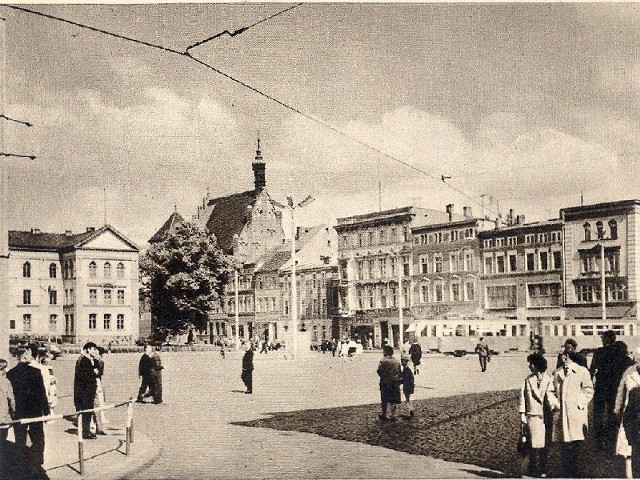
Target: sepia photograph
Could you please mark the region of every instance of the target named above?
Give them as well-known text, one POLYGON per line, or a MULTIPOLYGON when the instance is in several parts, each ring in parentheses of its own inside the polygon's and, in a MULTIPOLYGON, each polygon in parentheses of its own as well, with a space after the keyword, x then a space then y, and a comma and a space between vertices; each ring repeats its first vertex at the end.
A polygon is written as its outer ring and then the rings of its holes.
POLYGON ((640 115, 640 4, 631 2, 231 2, 145 3, 20 3, 0 5, 0 479, 84 480, 587 478, 640 478, 640 115))

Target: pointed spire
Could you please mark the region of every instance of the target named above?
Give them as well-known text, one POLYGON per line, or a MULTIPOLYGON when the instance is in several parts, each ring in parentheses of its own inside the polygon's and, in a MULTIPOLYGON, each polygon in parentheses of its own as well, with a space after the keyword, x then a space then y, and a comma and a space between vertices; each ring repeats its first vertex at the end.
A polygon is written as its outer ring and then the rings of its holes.
POLYGON ((257 130, 257 147, 255 161, 257 163, 262 163, 263 161, 260 144, 260 132, 261 131, 257 130))
POLYGON ((257 145, 256 156, 254 161, 252 165, 254 173, 254 180, 255 190, 258 191, 262 190, 266 185, 266 166, 261 153, 260 146, 260 133, 258 129, 257 136, 257 145))

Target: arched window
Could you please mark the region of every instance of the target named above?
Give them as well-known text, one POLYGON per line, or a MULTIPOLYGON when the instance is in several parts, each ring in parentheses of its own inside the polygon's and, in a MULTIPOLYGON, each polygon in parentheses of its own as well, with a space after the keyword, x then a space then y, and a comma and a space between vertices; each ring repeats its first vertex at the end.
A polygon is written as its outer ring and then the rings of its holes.
POLYGON ((614 240, 618 238, 617 227, 617 221, 613 219, 608 222, 610 231, 610 238, 614 240))
POLYGON ((591 227, 589 223, 587 222, 583 225, 584 229, 584 240, 587 241, 591 241, 591 227))
POLYGON ((49 267, 49 274, 50 278, 55 279, 57 276, 57 267, 55 263, 51 263, 49 267))
POLYGON ((92 278, 96 278, 97 274, 97 267, 96 263, 92 261, 89 265, 89 277, 92 278))
POLYGON ((74 278, 76 277, 75 270, 75 264, 73 260, 70 260, 69 263, 69 278, 74 278))
POLYGON ((124 264, 121 262, 117 264, 117 277, 120 278, 124 278, 124 264))
POLYGON ((25 262, 23 265, 23 277, 26 278, 30 278, 31 276, 31 266, 30 262, 25 262))
POLYGON ((104 277, 107 278, 111 277, 111 266, 109 262, 105 262, 104 267, 104 277))
POLYGON ((603 239, 604 237, 604 233, 603 222, 601 221, 597 221, 596 224, 597 234, 597 238, 599 239, 603 239))

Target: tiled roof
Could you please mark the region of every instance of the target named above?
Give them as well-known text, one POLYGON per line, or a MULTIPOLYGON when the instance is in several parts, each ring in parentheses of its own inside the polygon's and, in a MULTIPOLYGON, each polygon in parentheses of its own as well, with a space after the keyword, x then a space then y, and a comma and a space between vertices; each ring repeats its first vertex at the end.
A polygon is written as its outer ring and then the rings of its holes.
POLYGON ((175 210, 168 219, 158 231, 149 239, 149 243, 156 243, 161 241, 167 233, 173 231, 179 223, 183 223, 184 221, 183 217, 175 210))
POLYGON ((259 268, 256 273, 277 271, 281 267, 291 258, 290 243, 289 241, 285 248, 278 247, 275 252, 272 251, 266 258, 263 264, 259 268))
POLYGON ((246 222, 247 218, 247 207, 255 203, 257 192, 254 190, 244 192, 230 195, 209 200, 208 206, 214 206, 206 225, 210 233, 215 235, 219 245, 225 252, 230 253, 233 248, 233 236, 240 233, 246 222))
POLYGON ((64 234, 28 231, 9 231, 9 248, 25 250, 54 251, 65 250, 71 248, 79 243, 95 234, 95 231, 91 231, 77 234, 64 234))

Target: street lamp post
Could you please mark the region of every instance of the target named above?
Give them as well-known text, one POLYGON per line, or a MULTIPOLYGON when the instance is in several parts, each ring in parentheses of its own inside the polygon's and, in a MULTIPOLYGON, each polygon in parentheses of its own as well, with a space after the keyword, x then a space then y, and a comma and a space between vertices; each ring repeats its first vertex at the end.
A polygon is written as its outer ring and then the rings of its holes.
POLYGON ((287 196, 287 200, 291 215, 291 260, 292 264, 291 277, 291 321, 293 345, 292 353, 294 358, 296 358, 298 353, 298 317, 296 267, 296 234, 295 211, 296 208, 302 208, 315 200, 312 196, 308 196, 296 205, 295 206, 291 196, 287 196))

